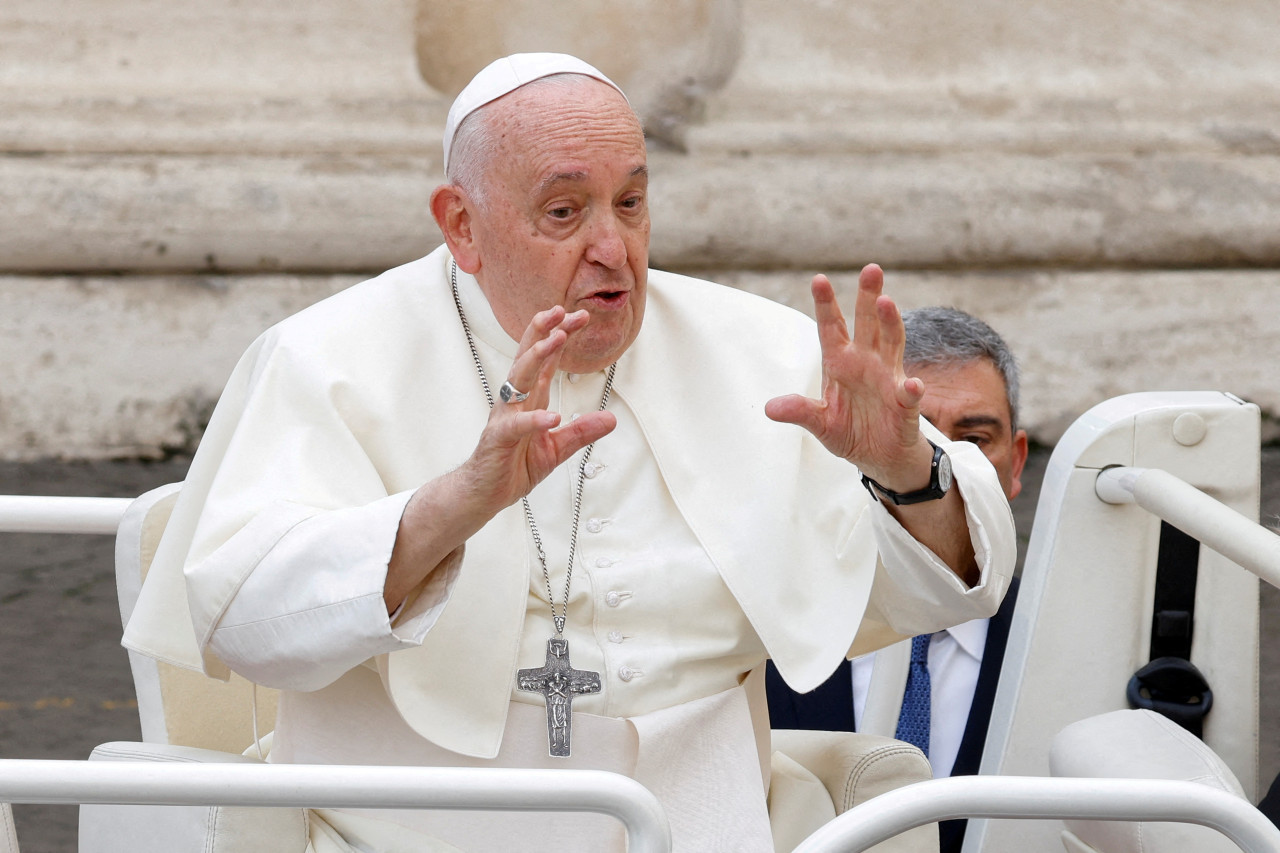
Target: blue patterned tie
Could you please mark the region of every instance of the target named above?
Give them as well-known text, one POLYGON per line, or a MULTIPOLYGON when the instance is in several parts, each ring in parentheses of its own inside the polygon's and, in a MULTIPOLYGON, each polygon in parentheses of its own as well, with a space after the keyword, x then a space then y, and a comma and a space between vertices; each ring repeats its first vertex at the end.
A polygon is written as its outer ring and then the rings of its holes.
POLYGON ((931 720, 931 686, 928 665, 928 650, 932 634, 923 634, 912 638, 910 666, 903 702, 896 731, 895 738, 912 744, 920 748, 927 757, 929 751, 931 720))

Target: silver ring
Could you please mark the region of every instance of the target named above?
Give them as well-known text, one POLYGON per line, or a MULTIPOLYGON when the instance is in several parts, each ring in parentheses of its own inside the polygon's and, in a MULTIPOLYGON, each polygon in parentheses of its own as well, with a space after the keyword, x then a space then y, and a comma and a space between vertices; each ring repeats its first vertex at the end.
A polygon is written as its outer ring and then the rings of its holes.
POLYGON ((529 397, 529 393, 518 391, 510 381, 506 381, 500 388, 499 395, 503 403, 520 402, 529 397))

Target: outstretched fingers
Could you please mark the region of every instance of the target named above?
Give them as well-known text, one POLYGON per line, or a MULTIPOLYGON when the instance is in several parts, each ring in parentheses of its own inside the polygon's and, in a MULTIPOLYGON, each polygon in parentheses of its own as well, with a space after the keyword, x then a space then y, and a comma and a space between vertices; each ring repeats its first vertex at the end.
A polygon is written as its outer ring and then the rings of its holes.
POLYGON ((522 337, 507 380, 517 391, 529 395, 522 407, 526 409, 544 409, 548 403, 550 383, 559 365, 560 359, 569 334, 587 324, 589 316, 584 310, 567 315, 562 307, 556 306, 535 315, 522 337))
POLYGON ((833 286, 827 276, 819 274, 813 278, 811 288, 820 345, 824 352, 831 352, 849 343, 850 336, 846 321, 835 295, 833 286))
MULTIPOLYGON (((924 387, 923 382, 917 378, 907 378, 904 373, 905 329, 901 313, 893 299, 882 293, 877 293, 874 304, 875 320, 874 351, 879 359, 893 375, 895 384, 895 401, 904 408, 915 409, 923 397, 924 387)), ((880 280, 867 290, 878 290, 882 285, 882 275, 877 267, 875 277, 880 280)), ((864 279, 860 281, 860 296, 867 272, 864 268, 864 279)))
POLYGON ((557 467, 583 448, 615 429, 616 419, 610 412, 589 413, 563 424, 561 414, 548 410, 551 384, 570 334, 585 326, 590 319, 586 310, 567 314, 561 306, 536 313, 525 330, 505 381, 516 393, 503 402, 501 389, 494 389, 495 400, 486 426, 466 467, 476 493, 483 496, 485 506, 500 509, 520 499, 557 467))
POLYGON ((514 444, 545 434, 552 447, 552 465, 559 465, 580 450, 612 431, 616 425, 616 416, 609 412, 599 411, 583 414, 564 423, 559 413, 542 409, 515 412, 498 427, 495 437, 499 442, 514 444))
POLYGON ((607 411, 597 411, 581 415, 559 428, 553 430, 548 434, 555 441, 556 453, 556 465, 562 464, 579 451, 613 431, 617 424, 616 415, 607 411))
POLYGON ((879 311, 879 304, 883 289, 883 272, 877 264, 868 264, 861 270, 854 310, 854 340, 856 344, 873 349, 879 349, 881 342, 881 321, 879 311))
POLYGON ((822 390, 819 400, 795 394, 775 398, 766 403, 765 412, 770 419, 803 427, 820 440, 832 453, 856 462, 879 464, 884 449, 903 445, 903 436, 913 428, 924 385, 919 379, 908 379, 903 372, 905 333, 901 315, 893 299, 883 293, 884 275, 878 264, 867 264, 860 273, 852 320, 852 338, 830 281, 823 275, 813 277, 812 289, 822 357, 822 390))
POLYGON ((890 364, 901 365, 905 346, 905 330, 901 314, 893 299, 887 295, 879 294, 876 299, 875 305, 877 333, 877 342, 876 349, 881 359, 890 364))
POLYGON ((854 308, 852 336, 829 279, 823 275, 814 276, 811 288, 820 343, 824 352, 829 354, 850 343, 878 354, 888 362, 900 357, 905 338, 898 309, 891 298, 883 294, 883 271, 877 264, 869 264, 861 270, 854 308))

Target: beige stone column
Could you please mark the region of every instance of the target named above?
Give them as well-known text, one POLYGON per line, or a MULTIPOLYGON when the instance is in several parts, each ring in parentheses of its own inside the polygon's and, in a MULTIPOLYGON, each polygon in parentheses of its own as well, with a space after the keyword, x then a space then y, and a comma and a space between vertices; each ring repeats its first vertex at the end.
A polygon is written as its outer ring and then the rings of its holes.
POLYGON ((740 0, 561 0, 553 4, 511 2, 507 0, 416 0, 416 56, 421 75, 432 87, 450 96, 456 95, 472 76, 492 60, 516 52, 562 52, 572 54, 598 67, 624 90, 643 119, 648 135, 681 147, 686 125, 703 114, 707 99, 726 84, 738 60, 743 35, 740 0))

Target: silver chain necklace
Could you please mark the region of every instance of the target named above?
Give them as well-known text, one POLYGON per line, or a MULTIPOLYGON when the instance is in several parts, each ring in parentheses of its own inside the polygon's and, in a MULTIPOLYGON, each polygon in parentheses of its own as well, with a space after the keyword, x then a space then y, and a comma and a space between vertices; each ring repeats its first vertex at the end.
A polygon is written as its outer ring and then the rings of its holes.
MULTIPOLYGON (((576 548, 587 465, 594 448, 594 442, 586 447, 579 464, 573 503, 572 523, 563 602, 559 614, 551 585, 547 559, 539 531, 527 495, 521 498, 525 518, 535 545, 544 578, 556 635, 548 640, 546 662, 542 668, 520 669, 517 673, 517 689, 542 694, 547 704, 549 752, 551 756, 565 757, 570 755, 572 697, 576 695, 599 693, 602 689, 599 673, 573 669, 570 663, 567 640, 563 639, 576 548)), ((457 263, 451 259, 450 280, 454 302, 490 409, 494 407, 494 398, 471 330, 461 303, 457 282, 457 263)), ((610 396, 617 364, 615 361, 609 368, 598 411, 605 410, 610 396)))

